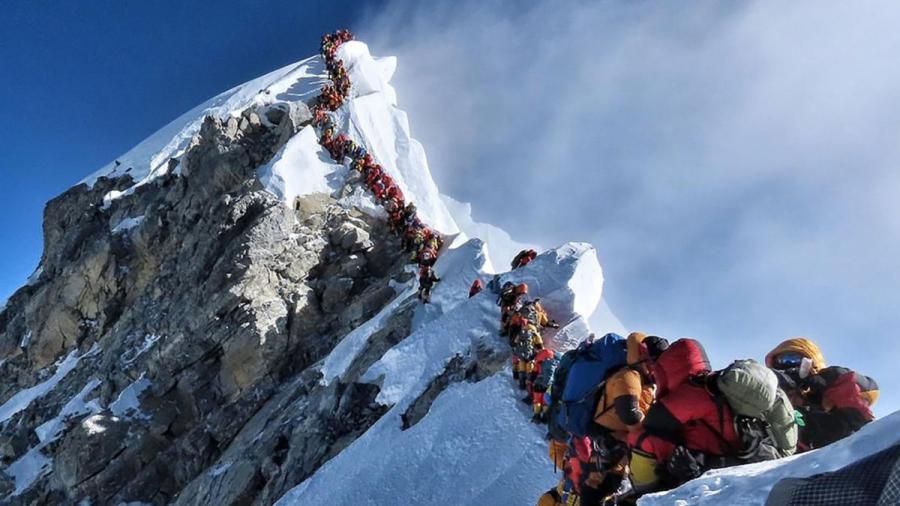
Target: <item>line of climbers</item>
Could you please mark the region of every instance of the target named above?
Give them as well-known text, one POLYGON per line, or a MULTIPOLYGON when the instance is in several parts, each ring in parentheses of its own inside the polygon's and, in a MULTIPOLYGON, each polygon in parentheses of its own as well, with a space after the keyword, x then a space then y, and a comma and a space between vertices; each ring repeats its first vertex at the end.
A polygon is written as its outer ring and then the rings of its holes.
POLYGON ((364 147, 358 144, 343 133, 337 133, 337 127, 330 113, 339 109, 350 95, 351 81, 342 60, 336 58, 338 48, 345 42, 353 40, 353 34, 348 30, 339 30, 333 34, 323 34, 320 49, 331 83, 323 86, 312 109, 313 125, 320 129, 319 142, 336 162, 342 163, 349 157, 351 172, 362 181, 388 215, 389 228, 401 238, 403 248, 410 256, 410 261, 419 264, 419 298, 425 303, 429 302, 434 284, 440 280, 436 275, 433 268, 443 244, 442 236, 423 223, 419 217, 414 203, 406 201, 402 191, 387 172, 364 147))
MULTIPOLYGON (((513 379, 530 394, 523 400, 532 403, 535 422, 548 424, 549 456, 555 468, 563 471, 559 484, 538 498, 538 506, 598 506, 635 504, 638 496, 675 487, 711 469, 775 459, 824 446, 850 435, 874 419, 871 409, 880 394, 875 380, 844 367, 827 366, 818 346, 809 339, 795 338, 784 341, 767 354, 763 365, 751 359, 737 360, 722 370, 713 370, 701 343, 693 339, 680 339, 670 344, 665 338, 635 332, 625 338, 613 333, 597 338, 592 334, 575 348, 562 354, 544 346, 541 328, 557 327, 537 300, 527 300, 528 285, 507 283, 499 288, 493 283, 501 309, 500 334, 509 337, 513 353, 513 379)), ((529 256, 523 251, 513 263, 529 256)))
MULTIPOLYGON (((678 486, 709 469, 778 458, 827 445, 854 432, 875 418, 870 409, 879 396, 875 380, 843 367, 827 367, 818 346, 800 337, 782 342, 766 356, 765 366, 752 360, 738 360, 722 370, 713 371, 700 342, 682 338, 670 344, 666 339, 634 332, 626 338, 610 333, 598 339, 592 335, 564 355, 544 346, 541 328, 558 328, 537 299, 528 300, 528 285, 508 283, 494 287, 501 310, 501 334, 507 336, 512 349, 513 377, 528 394, 523 400, 533 405, 533 421, 548 424, 549 456, 555 467, 564 471, 558 485, 540 497, 538 506, 633 504, 641 494, 678 486)), ((401 189, 365 149, 337 130, 330 113, 341 107, 350 94, 351 82, 342 61, 335 58, 338 47, 354 37, 346 29, 322 37, 321 50, 332 84, 324 86, 312 110, 314 125, 320 129, 320 143, 336 162, 351 158, 350 165, 388 214, 390 227, 400 238, 412 261, 419 265, 419 298, 428 303, 433 285, 439 281, 433 270, 443 239, 420 221, 414 204, 405 201, 401 189)), ((522 250, 510 263, 513 270, 526 265, 538 255, 534 250, 522 250)), ((484 285, 477 279, 470 288, 469 297, 481 292, 484 285)))

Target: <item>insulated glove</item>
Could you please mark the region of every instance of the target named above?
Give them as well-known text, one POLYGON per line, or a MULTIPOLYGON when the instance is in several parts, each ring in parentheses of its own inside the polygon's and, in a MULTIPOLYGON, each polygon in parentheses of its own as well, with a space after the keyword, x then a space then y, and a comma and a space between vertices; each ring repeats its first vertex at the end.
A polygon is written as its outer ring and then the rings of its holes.
POLYGON ((703 455, 699 454, 695 455, 686 448, 682 446, 678 446, 666 462, 666 469, 670 477, 679 483, 683 483, 698 477, 703 473, 704 462, 703 455))

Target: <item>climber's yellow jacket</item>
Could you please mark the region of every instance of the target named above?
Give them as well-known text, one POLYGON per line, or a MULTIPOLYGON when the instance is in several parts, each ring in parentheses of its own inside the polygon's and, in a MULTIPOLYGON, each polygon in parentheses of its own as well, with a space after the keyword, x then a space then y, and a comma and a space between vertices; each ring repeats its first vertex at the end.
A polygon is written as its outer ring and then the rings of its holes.
POLYGON ((607 380, 595 412, 594 422, 610 430, 615 437, 623 441, 627 439, 628 430, 629 426, 635 426, 640 423, 653 401, 654 393, 653 385, 643 380, 640 366, 643 361, 648 359, 641 346, 647 335, 636 332, 629 335, 627 339, 627 366, 616 372, 607 380))

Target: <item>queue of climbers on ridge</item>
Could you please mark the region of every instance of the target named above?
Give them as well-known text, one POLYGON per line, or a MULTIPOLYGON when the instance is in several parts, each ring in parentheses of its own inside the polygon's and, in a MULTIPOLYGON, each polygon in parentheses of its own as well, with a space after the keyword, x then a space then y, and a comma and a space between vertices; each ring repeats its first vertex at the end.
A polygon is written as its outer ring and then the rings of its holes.
MULTIPOLYGON (((819 348, 810 339, 796 338, 779 343, 761 362, 739 359, 724 369, 713 371, 702 344, 693 339, 669 340, 636 332, 624 337, 611 333, 598 338, 591 334, 574 349, 562 352, 552 349, 543 339, 544 328, 560 328, 537 299, 530 299, 527 283, 492 285, 501 309, 500 330, 511 346, 513 379, 526 394, 524 401, 532 405, 532 422, 548 424, 548 453, 555 472, 562 471, 559 483, 538 498, 538 506, 590 506, 634 503, 640 495, 675 487, 711 469, 779 458, 824 446, 855 432, 874 419, 871 409, 879 395, 876 381, 845 367, 827 366, 819 348)), ((343 62, 336 57, 340 45, 354 38, 348 30, 342 30, 322 37, 321 52, 330 78, 312 108, 314 126, 320 130, 320 143, 339 164, 350 158, 350 167, 387 213, 391 230, 398 236, 411 261, 419 265, 419 299, 429 303, 433 284, 440 281, 433 269, 444 239, 422 222, 413 203, 406 201, 400 188, 365 148, 338 131, 331 115, 349 98, 352 86, 343 62)), ((523 250, 510 262, 513 269, 523 268, 537 257, 535 250, 523 250)), ((474 281, 468 295, 475 296, 485 288, 481 280, 474 281)))
POLYGON ((443 239, 440 234, 423 223, 418 214, 415 204, 405 200, 403 192, 393 179, 365 148, 349 138, 346 134, 337 132, 337 127, 330 113, 339 109, 350 95, 351 81, 342 60, 337 58, 338 48, 345 42, 353 40, 353 34, 348 30, 339 30, 333 34, 323 35, 320 49, 331 83, 322 87, 316 102, 312 107, 313 125, 320 130, 319 142, 328 152, 332 159, 339 163, 344 163, 346 158, 350 159, 351 173, 356 174, 387 214, 391 231, 400 237, 403 248, 410 255, 409 260, 419 265, 419 286, 418 297, 425 303, 430 302, 432 287, 440 280, 436 275, 433 268, 443 244, 443 239))
MULTIPOLYGON (((611 333, 598 338, 591 334, 574 349, 561 353, 550 348, 541 335, 544 328, 559 328, 536 299, 528 299, 528 284, 508 282, 499 287, 500 334, 508 337, 513 353, 512 375, 533 409, 532 422, 548 424, 548 453, 554 472, 562 471, 558 484, 538 498, 537 506, 599 506, 635 504, 639 496, 675 487, 711 469, 776 459, 822 447, 852 434, 874 419, 871 409, 880 394, 874 379, 841 366, 828 366, 818 346, 807 338, 791 338, 775 346, 761 363, 754 360, 737 360, 724 369, 713 371, 702 343, 693 339, 679 339, 671 343, 665 338, 634 332, 625 337, 611 333)), ((511 264, 516 270, 537 256, 526 249, 511 264)), ((478 280, 470 290, 470 297, 482 290, 478 280)))

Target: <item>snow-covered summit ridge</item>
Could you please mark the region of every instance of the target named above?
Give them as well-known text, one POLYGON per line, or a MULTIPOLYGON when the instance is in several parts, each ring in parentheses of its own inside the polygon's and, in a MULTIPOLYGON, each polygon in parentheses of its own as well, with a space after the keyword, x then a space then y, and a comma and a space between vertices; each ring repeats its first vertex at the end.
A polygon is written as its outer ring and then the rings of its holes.
MULTIPOLYGON (((444 234, 457 234, 460 230, 441 197, 429 170, 424 148, 411 136, 407 114, 397 107, 397 93, 389 83, 397 65, 395 57, 376 58, 371 55, 365 43, 351 40, 340 47, 338 55, 345 63, 353 83, 352 97, 336 114, 338 121, 354 140, 367 148, 386 169, 411 201, 416 202, 421 218, 444 234)), ((329 82, 321 56, 315 56, 282 68, 229 90, 199 105, 170 123, 118 158, 82 181, 90 186, 100 177, 132 176, 134 184, 128 192, 171 171, 169 160, 181 157, 198 131, 206 115, 221 118, 239 115, 250 106, 265 106, 278 103, 310 102, 317 96, 321 86, 329 82)), ((334 193, 346 175, 345 166, 331 162, 326 153, 318 144, 311 125, 289 141, 270 163, 260 169, 258 176, 266 189, 287 203, 293 202, 294 198, 319 192, 334 193)), ((126 192, 111 192, 106 201, 118 198, 126 192)))
MULTIPOLYGON (((365 43, 353 40, 341 45, 337 53, 350 74, 353 87, 350 100, 334 114, 343 130, 375 156, 384 166, 410 200, 415 202, 424 221, 446 235, 456 235, 459 244, 469 238, 478 237, 485 241, 487 252, 485 271, 493 273, 521 249, 537 245, 516 242, 502 229, 474 221, 470 204, 458 202, 441 194, 431 175, 424 149, 411 135, 407 113, 397 107, 397 94, 390 81, 397 68, 396 57, 374 57, 365 43)), ((181 157, 207 116, 222 118, 239 115, 250 106, 263 106, 283 102, 311 102, 328 79, 321 56, 314 56, 289 65, 222 93, 185 113, 109 164, 82 181, 90 186, 100 177, 116 177, 128 174, 136 181, 129 191, 169 172, 169 159, 181 157)), ((257 171, 264 188, 287 204, 291 204, 295 198, 317 193, 337 194, 348 173, 348 167, 333 162, 319 143, 313 127, 307 126, 291 138, 271 160, 257 171)), ((621 324, 602 306, 591 320, 608 330, 620 330, 621 324)), ((346 202, 376 215, 381 209, 361 191, 346 202)), ((123 192, 111 192, 106 201, 119 198, 123 192)), ((600 273, 599 262, 593 270, 600 273)))
POLYGON ((223 118, 230 115, 237 116, 244 110, 253 105, 264 105, 279 101, 287 102, 308 101, 317 95, 320 87, 329 81, 320 55, 314 56, 281 68, 228 90, 193 108, 160 129, 127 152, 81 181, 91 187, 100 176, 111 178, 130 175, 137 184, 146 183, 167 173, 169 160, 182 155, 192 139, 199 131, 204 118, 208 116, 223 118))

